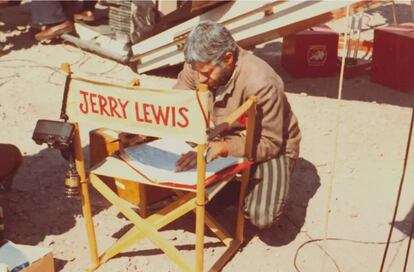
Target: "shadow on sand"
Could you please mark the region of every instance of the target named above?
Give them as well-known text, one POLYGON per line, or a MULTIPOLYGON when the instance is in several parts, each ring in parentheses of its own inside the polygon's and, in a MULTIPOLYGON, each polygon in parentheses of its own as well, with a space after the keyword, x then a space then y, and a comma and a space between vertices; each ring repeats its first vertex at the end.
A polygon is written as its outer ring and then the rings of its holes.
MULTIPOLYGON (((59 235, 67 232, 75 226, 77 217, 82 215, 81 204, 80 198, 69 199, 64 196, 64 179, 68 164, 57 150, 46 148, 32 156, 24 156, 23 162, 16 175, 10 191, 0 192, 0 206, 2 206, 4 211, 5 237, 15 243, 19 244, 36 245, 45 240, 46 236, 55 235, 59 235)), ((110 205, 100 197, 94 190, 90 190, 92 202, 92 211, 95 215, 110 205)), ((56 271, 62 269, 66 262, 55 258, 55 267, 56 271)))
POLYGON ((3 36, 5 40, 1 41, 2 43, 2 48, 0 48, 0 56, 6 55, 12 51, 15 51, 29 48, 38 42, 34 39, 34 35, 37 30, 32 27, 31 12, 31 3, 24 3, 24 4, 7 7, 0 9, 0 32, 3 36))

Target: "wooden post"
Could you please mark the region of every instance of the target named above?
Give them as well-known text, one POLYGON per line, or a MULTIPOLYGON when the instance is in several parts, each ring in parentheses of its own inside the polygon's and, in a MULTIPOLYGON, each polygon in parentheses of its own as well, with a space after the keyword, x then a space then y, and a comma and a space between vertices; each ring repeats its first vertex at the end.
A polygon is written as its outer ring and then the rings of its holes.
MULTIPOLYGON (((207 144, 199 144, 197 150, 197 181, 196 204, 196 267, 195 271, 204 271, 204 242, 205 220, 205 186, 206 164, 204 154, 207 144)), ((208 90, 207 85, 203 84, 199 84, 198 91, 203 92, 207 92, 208 90)))
MULTIPOLYGON (((246 194, 247 188, 248 183, 250 178, 250 167, 246 168, 248 169, 243 170, 242 175, 242 179, 238 207, 236 229, 236 237, 241 243, 244 239, 244 217, 243 210, 244 198, 246 194)), ((253 160, 253 149, 254 135, 256 116, 256 106, 257 98, 253 96, 253 97, 248 98, 254 102, 250 107, 248 111, 247 129, 246 144, 245 150, 246 156, 249 160, 253 160)))
POLYGON ((411 8, 412 18, 414 22, 414 0, 411 0, 411 8))
POLYGON ((91 256, 91 260, 94 268, 98 267, 99 265, 98 251, 96 239, 95 231, 93 223, 92 214, 89 195, 88 187, 85 170, 83 154, 80 136, 78 123, 75 123, 75 131, 73 145, 74 143, 74 148, 76 167, 78 173, 80 177, 81 192, 82 202, 82 209, 85 220, 86 227, 91 256))

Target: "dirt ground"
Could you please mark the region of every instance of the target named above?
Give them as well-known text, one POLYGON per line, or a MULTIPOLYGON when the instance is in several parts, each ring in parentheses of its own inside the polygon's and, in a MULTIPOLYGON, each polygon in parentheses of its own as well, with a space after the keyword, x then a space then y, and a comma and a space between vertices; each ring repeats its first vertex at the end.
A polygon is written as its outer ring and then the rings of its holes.
MULTIPOLYGON (((310 271, 321 271, 326 220, 329 219, 327 233, 325 271, 357 272, 378 271, 380 266, 389 230, 402 172, 414 100, 414 96, 394 90, 372 82, 368 73, 344 80, 342 101, 337 100, 339 77, 296 79, 280 66, 281 40, 256 47, 255 53, 269 62, 285 81, 288 98, 299 120, 303 136, 300 159, 294 172, 287 213, 271 228, 261 232, 247 224, 246 244, 225 267, 223 271, 310 271)), ((20 6, 0 9, 0 41, 3 47, 0 57, 0 115, 1 121, 0 142, 16 144, 24 155, 24 161, 17 174, 11 192, 0 192, 0 203, 5 213, 6 236, 15 243, 44 246, 53 249, 56 271, 83 271, 90 263, 84 221, 79 200, 64 198, 64 178, 67 164, 58 151, 35 144, 31 138, 37 119, 58 119, 63 91, 64 77, 58 70, 62 62, 70 63, 74 71, 105 80, 126 83, 137 76, 145 86, 149 76, 137 75, 128 67, 86 52, 68 44, 38 45, 33 38, 35 31, 31 26, 30 3, 20 6)), ((414 210, 413 192, 414 188, 413 159, 410 155, 399 208, 384 271, 402 271, 414 210)), ((148 240, 144 240, 130 251, 122 253, 101 267, 97 271, 178 271, 177 267, 148 240)), ((108 247, 132 225, 96 193, 92 191, 92 204, 100 252, 108 247)), ((163 229, 166 237, 172 240, 188 259, 194 257, 194 232, 193 215, 189 215, 163 229)), ((391 4, 368 12, 370 27, 391 23, 392 13, 391 4)), ((210 266, 223 250, 222 244, 211 235, 207 235, 205 252, 206 267, 210 266)), ((397 5, 397 15, 400 23, 412 20, 408 2, 400 1, 397 5)), ((218 219, 229 225, 233 224, 233 210, 231 207, 218 213, 218 219)), ((414 271, 414 256, 411 249, 407 271, 414 271)), ((159 81, 162 86, 170 86, 175 82, 172 78, 159 81)), ((344 21, 330 23, 339 29, 347 26, 344 21)), ((84 131, 82 135, 83 142, 87 143, 88 133, 84 131)), ((363 35, 372 35, 372 28, 367 28, 363 35)), ((84 149, 87 158, 89 148, 85 144, 84 149)))

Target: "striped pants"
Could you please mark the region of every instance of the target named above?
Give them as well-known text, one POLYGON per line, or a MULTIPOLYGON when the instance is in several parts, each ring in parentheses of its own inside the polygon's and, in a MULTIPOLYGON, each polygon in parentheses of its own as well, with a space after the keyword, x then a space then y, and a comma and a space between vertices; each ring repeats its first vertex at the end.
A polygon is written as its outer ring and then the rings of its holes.
POLYGON ((249 219, 253 225, 257 226, 260 229, 269 228, 278 218, 282 213, 288 196, 291 172, 292 172, 295 161, 282 155, 281 156, 259 164, 252 168, 253 172, 252 172, 247 195, 246 194, 243 210, 244 208, 245 217, 249 219))

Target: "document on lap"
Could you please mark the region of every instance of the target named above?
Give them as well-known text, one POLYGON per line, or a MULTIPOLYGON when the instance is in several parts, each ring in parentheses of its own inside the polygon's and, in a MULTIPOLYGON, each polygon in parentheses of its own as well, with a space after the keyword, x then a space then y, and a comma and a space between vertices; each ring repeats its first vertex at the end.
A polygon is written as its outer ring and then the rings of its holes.
MULTIPOLYGON (((151 142, 129 147, 125 149, 123 154, 121 154, 121 158, 137 171, 145 176, 152 181, 156 183, 176 184, 186 186, 194 186, 197 182, 197 169, 195 168, 181 172, 176 172, 176 162, 181 156, 181 155, 190 151, 196 151, 190 145, 182 141, 167 139, 160 139, 151 142)), ((210 162, 206 166, 206 179, 225 169, 243 162, 243 159, 235 157, 227 157, 225 158, 219 158, 210 162)))

